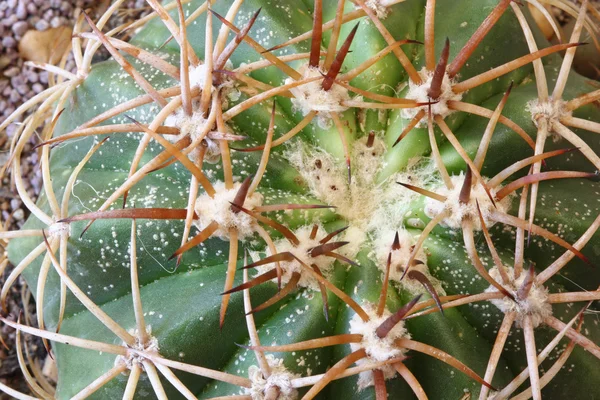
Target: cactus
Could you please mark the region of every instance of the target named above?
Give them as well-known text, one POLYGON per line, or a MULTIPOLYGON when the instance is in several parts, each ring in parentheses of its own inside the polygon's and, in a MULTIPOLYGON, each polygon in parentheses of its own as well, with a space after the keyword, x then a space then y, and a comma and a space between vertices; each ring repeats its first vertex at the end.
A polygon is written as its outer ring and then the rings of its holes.
MULTIPOLYGON (((578 17, 572 36, 556 46, 547 42, 533 21, 529 10, 547 12, 543 1, 479 0, 260 0, 147 2, 154 12, 129 26, 106 32, 103 26, 122 1, 116 1, 97 22, 83 14, 75 26, 72 50, 78 69, 75 75, 55 66, 36 64, 55 75, 55 85, 25 104, 4 125, 33 109, 14 137, 10 169, 18 192, 32 214, 22 231, 0 232, 0 239, 9 239, 8 256, 16 267, 3 284, 1 300, 21 273, 35 296, 38 320, 1 318, 2 323, 16 329, 20 365, 35 397, 50 398, 327 399, 419 399, 590 398, 600 395, 600 330, 597 320, 600 278, 597 267, 598 191, 600 114, 598 85, 570 70, 583 31, 595 31, 594 10, 586 0, 580 6, 558 1, 578 17), (42 140, 38 146, 45 189, 35 204, 21 186, 20 153, 37 128, 42 140), (41 337, 58 364, 58 387, 45 383, 20 345, 21 333, 41 337), (103 45, 112 59, 91 66, 92 56, 103 45), (136 31, 129 43, 117 37, 136 31)), ((30 398, 2 384, 0 389, 17 398, 30 398)))

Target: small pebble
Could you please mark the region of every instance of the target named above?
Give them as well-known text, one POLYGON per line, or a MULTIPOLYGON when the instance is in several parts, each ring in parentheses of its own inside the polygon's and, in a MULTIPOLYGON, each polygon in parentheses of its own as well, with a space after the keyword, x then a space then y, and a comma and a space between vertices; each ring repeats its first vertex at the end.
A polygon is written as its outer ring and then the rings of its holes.
POLYGON ((24 35, 27 31, 29 27, 29 24, 25 21, 20 21, 13 25, 12 29, 15 35, 20 37, 24 35))
POLYGON ((47 30, 50 26, 50 25, 46 20, 42 19, 40 19, 35 25, 36 30, 41 31, 43 31, 47 30))
POLYGON ((13 218, 19 221, 23 220, 25 216, 23 209, 19 208, 20 209, 15 210, 13 214, 13 218))
POLYGON ((7 36, 2 39, 2 43, 3 47, 8 48, 12 48, 16 47, 17 43, 16 41, 13 37, 7 36))

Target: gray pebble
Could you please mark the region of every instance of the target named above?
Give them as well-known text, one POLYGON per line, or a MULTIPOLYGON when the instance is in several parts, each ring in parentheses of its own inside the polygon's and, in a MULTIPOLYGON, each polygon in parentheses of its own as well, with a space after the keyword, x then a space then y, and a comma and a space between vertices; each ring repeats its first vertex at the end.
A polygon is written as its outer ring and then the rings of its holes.
POLYGON ((62 17, 56 16, 54 16, 50 22, 50 23, 53 28, 57 28, 63 25, 63 22, 62 17))
POLYGON ((29 87, 25 84, 21 84, 23 85, 16 86, 16 90, 23 96, 25 96, 29 91, 29 87))
POLYGON ((16 210, 15 210, 13 214, 13 218, 19 221, 23 220, 25 216, 24 211, 20 208, 16 210))
POLYGON ((10 200, 10 206, 12 209, 16 209, 20 207, 22 203, 21 200, 14 198, 10 200))
POLYGON ((44 89, 44 86, 42 84, 38 83, 34 83, 32 86, 32 88, 35 94, 41 93, 44 89))
POLYGON ((10 137, 14 136, 14 134, 18 128, 17 124, 11 123, 6 129, 7 136, 10 137))
POLYGON ((17 90, 12 90, 9 96, 10 101, 13 103, 17 103, 21 98, 21 97, 17 90))
POLYGON ((27 70, 26 72, 25 70, 25 76, 26 76, 28 81, 32 83, 34 83, 38 82, 39 78, 39 76, 37 72, 31 70, 27 70))
POLYGON ((20 2, 16 10, 15 14, 18 19, 23 20, 27 18, 27 10, 24 2, 20 2))
POLYGON ((3 47, 8 48, 13 48, 15 47, 17 43, 16 43, 15 39, 9 36, 7 36, 2 39, 2 43, 3 47))
POLYGON ((18 67, 14 66, 15 67, 11 67, 4 71, 4 75, 7 77, 11 78, 14 77, 19 74, 20 70, 18 67))
POLYGON ((43 31, 47 30, 50 26, 50 25, 46 20, 42 19, 40 19, 35 25, 35 29, 39 31, 43 31))
POLYGON ((29 27, 29 24, 25 21, 20 21, 18 22, 12 26, 12 29, 15 35, 20 37, 24 35, 27 31, 29 27))
POLYGON ((11 85, 14 87, 20 86, 24 84, 25 84, 25 80, 23 76, 19 74, 11 78, 11 85))

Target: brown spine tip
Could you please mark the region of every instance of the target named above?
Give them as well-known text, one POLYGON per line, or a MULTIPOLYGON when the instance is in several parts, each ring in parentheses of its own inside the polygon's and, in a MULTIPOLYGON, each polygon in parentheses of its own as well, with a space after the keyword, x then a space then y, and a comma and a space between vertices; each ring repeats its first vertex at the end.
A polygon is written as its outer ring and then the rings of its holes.
POLYGON ((375 131, 373 130, 372 129, 369 133, 368 138, 366 144, 367 148, 372 148, 374 144, 375 136, 375 131))
POLYGON ((444 310, 442 306, 440 298, 433 285, 426 275, 416 270, 411 270, 407 275, 409 279, 413 279, 421 283, 423 286, 429 293, 433 298, 440 312, 444 315, 444 310))
POLYGON ((310 55, 309 62, 309 67, 318 67, 320 59, 320 53, 322 37, 322 0, 315 0, 314 5, 313 26, 310 55))
POLYGON ((471 169, 468 165, 463 185, 460 192, 459 197, 459 202, 463 204, 467 204, 470 200, 471 191, 472 187, 472 174, 471 169))
POLYGON ((420 294, 408 303, 402 307, 397 311, 389 317, 376 329, 376 333, 379 338, 385 338, 394 327, 401 321, 420 299, 422 295, 420 294))
MULTIPOLYGON (((346 226, 332 232, 319 241, 320 244, 324 244, 326 243, 334 237, 338 235, 343 232, 349 228, 349 226, 346 226)), ((314 237, 311 237, 311 239, 314 239, 314 237)))
POLYGON ((250 30, 254 24, 262 9, 262 7, 255 12, 249 21, 243 29, 237 33, 235 37, 223 51, 219 56, 215 65, 215 69, 221 69, 225 66, 227 61, 235 50, 248 34, 250 30))
POLYGON ((348 244, 350 242, 345 242, 341 241, 343 242, 337 242, 327 243, 314 247, 313 248, 309 250, 311 258, 312 257, 317 257, 336 250, 339 248, 344 246, 348 244))
POLYGON ((343 62, 349 51, 349 49, 356 34, 359 24, 358 22, 350 33, 341 47, 338 52, 335 59, 325 77, 322 83, 322 89, 326 91, 330 90, 335 80, 341 69, 343 62))
POLYGON ((399 235, 398 231, 396 231, 394 239, 392 246, 392 250, 399 250, 401 247, 399 240, 399 235))
POLYGON ((292 253, 288 252, 284 252, 282 253, 278 253, 264 258, 260 260, 247 265, 239 269, 249 269, 268 264, 283 261, 289 262, 294 260, 295 258, 292 253))
POLYGON ((516 297, 520 300, 525 300, 528 296, 530 292, 534 282, 535 272, 534 264, 531 263, 528 270, 527 275, 520 288, 518 289, 516 297))
POLYGON ((244 290, 252 288, 263 283, 271 280, 277 277, 277 272, 275 268, 269 271, 260 275, 255 278, 236 287, 226 291, 222 292, 221 295, 225 295, 230 294, 244 290))
POLYGON ((314 224, 311 231, 310 238, 312 240, 314 240, 318 232, 318 225, 316 224, 314 224))
POLYGON ((435 69, 433 77, 431 83, 430 87, 427 93, 430 99, 436 100, 440 97, 441 93, 441 89, 443 81, 446 71, 447 64, 449 56, 450 42, 448 38, 447 38, 438 63, 435 69))
POLYGON ((233 201, 234 207, 233 205, 232 210, 236 214, 242 211, 238 208, 234 206, 236 206, 243 206, 247 196, 250 185, 252 181, 252 177, 248 175, 245 179, 238 190, 235 197, 233 201))

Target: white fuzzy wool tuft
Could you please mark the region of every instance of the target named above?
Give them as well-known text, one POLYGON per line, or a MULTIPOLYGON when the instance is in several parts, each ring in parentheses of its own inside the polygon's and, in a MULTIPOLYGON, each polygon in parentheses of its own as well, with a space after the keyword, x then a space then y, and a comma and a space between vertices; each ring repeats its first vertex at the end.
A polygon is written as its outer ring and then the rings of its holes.
POLYGON ((279 388, 279 395, 276 400, 296 400, 298 397, 298 392, 292 385, 292 380, 299 377, 299 375, 291 373, 287 370, 283 364, 283 360, 275 358, 272 354, 267 354, 266 358, 271 370, 271 374, 266 380, 259 367, 255 366, 249 367, 248 372, 252 384, 250 389, 245 389, 247 394, 251 396, 252 400, 265 400, 265 395, 267 390, 273 387, 279 388))
MULTIPOLYGON (((398 233, 400 249, 392 251, 390 271, 390 281, 413 294, 428 293, 420 282, 406 276, 401 280, 405 268, 410 258, 416 240, 411 233, 404 229, 399 229, 398 233)), ((388 257, 396 232, 391 230, 386 233, 382 232, 373 239, 374 250, 378 268, 385 274, 388 257)), ((439 295, 444 295, 445 293, 439 281, 430 274, 427 264, 427 257, 422 247, 418 252, 409 271, 414 270, 423 273, 430 281, 434 286, 439 295)))
MULTIPOLYGON (((552 307, 548 300, 548 290, 543 286, 539 286, 534 283, 527 298, 521 301, 519 300, 514 301, 507 297, 500 299, 494 299, 489 301, 504 313, 512 311, 517 312, 516 323, 518 327, 522 327, 522 322, 526 315, 531 317, 533 327, 537 327, 548 317, 552 315, 552 307)), ((510 279, 509 285, 502 284, 502 278, 496 266, 489 270, 490 275, 506 289, 509 293, 513 294, 515 298, 518 290, 522 285, 525 280, 528 272, 524 270, 517 279, 514 279, 514 269, 507 266, 506 271, 510 279)), ((491 285, 485 292, 495 292, 498 290, 491 285)))
MULTIPOLYGON (((194 88, 195 87, 204 88, 206 81, 206 64, 201 64, 195 67, 190 65, 189 70, 189 75, 190 87, 194 88)), ((233 88, 235 81, 227 75, 222 74, 219 76, 223 77, 222 81, 219 85, 218 88, 233 88)), ((224 68, 226 70, 233 70, 233 64, 228 60, 224 68)), ((216 89, 214 85, 212 85, 211 90, 213 91, 216 89)))
POLYGON ((374 178, 379 170, 384 146, 380 140, 376 139, 372 148, 368 149, 365 145, 366 137, 353 144, 352 165, 353 169, 352 182, 348 185, 347 169, 329 154, 324 151, 300 144, 289 148, 285 153, 285 157, 300 173, 309 186, 310 190, 319 200, 337 207, 335 211, 349 221, 365 221, 372 213, 376 207, 380 189, 375 186, 374 178))
MULTIPOLYGON (((178 135, 165 135, 165 138, 172 143, 176 143, 185 137, 189 137, 192 142, 199 138, 203 134, 206 127, 206 121, 200 112, 194 112, 191 117, 186 115, 181 107, 174 113, 168 116, 164 122, 164 126, 179 128, 180 132, 178 135)), ((204 143, 207 145, 204 157, 204 161, 214 164, 220 161, 220 147, 217 141, 211 139, 204 135, 204 143)), ((197 149, 189 155, 193 159, 197 154, 197 149)))
POLYGON ((551 122, 554 121, 558 122, 562 118, 571 116, 573 113, 565 108, 566 102, 562 100, 554 100, 550 99, 541 103, 538 98, 527 103, 526 109, 532 116, 532 120, 537 127, 540 119, 545 119, 549 124, 548 128, 549 128, 548 132, 551 136, 554 142, 558 142, 561 138, 561 136, 555 133, 551 127, 551 122))
MULTIPOLYGON (((203 88, 205 84, 206 80, 206 75, 207 71, 206 68, 206 64, 201 64, 195 67, 190 65, 189 70, 189 77, 190 87, 194 88, 195 87, 203 88)), ((214 86, 212 89, 214 90, 214 86)))
MULTIPOLYGON (((140 351, 151 354, 159 355, 159 349, 158 340, 154 336, 150 336, 148 342, 144 343, 140 343, 138 339, 139 335, 137 328, 135 329, 130 329, 128 332, 136 338, 134 345, 130 347, 134 350, 140 351)), ((116 365, 125 365, 129 370, 135 365, 141 365, 145 358, 138 354, 130 351, 124 356, 117 356, 114 363, 116 365)), ((151 335, 152 329, 149 324, 146 328, 148 335, 151 335)), ((128 347, 127 343, 122 343, 123 346, 128 347)))
MULTIPOLYGON (((312 248, 320 245, 319 240, 327 234, 320 225, 315 239, 310 239, 310 234, 312 230, 312 225, 299 228, 294 233, 301 243, 296 247, 286 239, 279 240, 275 244, 278 253, 289 252, 293 254, 299 259, 309 266, 316 264, 326 278, 329 276, 334 264, 335 259, 323 255, 316 257, 311 257, 309 252, 312 248)), ((294 272, 300 273, 301 277, 298 283, 299 286, 319 290, 319 286, 318 281, 305 271, 301 264, 298 261, 294 260, 290 262, 279 262, 282 269, 282 284, 286 284, 291 278, 294 272)), ((262 274, 271 270, 276 266, 273 264, 262 266, 257 267, 258 274, 262 274)), ((272 281, 276 282, 276 278, 272 281)))
POLYGON ((364 242, 370 239, 378 243, 386 257, 389 246, 384 249, 382 243, 391 243, 395 232, 403 229, 405 222, 410 227, 423 229, 425 223, 418 214, 411 218, 411 204, 418 200, 420 195, 403 187, 395 182, 407 183, 421 187, 438 186, 442 183, 434 163, 425 158, 413 158, 404 171, 377 185, 376 177, 382 167, 385 144, 376 136, 373 147, 369 148, 365 145, 367 138, 362 138, 353 144, 352 164, 353 170, 351 185, 348 185, 347 169, 326 152, 300 144, 289 147, 284 157, 299 171, 308 185, 313 196, 325 203, 336 206, 336 212, 347 220, 350 227, 343 235, 341 239, 352 243, 339 250, 341 254, 351 258, 357 254, 364 242))
MULTIPOLYGON (((444 203, 427 197, 425 201, 424 212, 429 218, 433 218, 443 211, 448 211, 450 215, 442 220, 442 225, 455 229, 460 228, 463 219, 467 218, 471 220, 475 229, 480 230, 482 229, 477 209, 478 202, 485 223, 488 228, 495 224, 489 217, 491 211, 495 210, 506 213, 510 206, 512 196, 507 196, 500 201, 496 201, 496 206, 495 208, 481 184, 477 184, 472 188, 469 203, 464 204, 459 201, 459 196, 465 179, 465 175, 461 171, 460 175, 452 176, 451 180, 454 187, 449 189, 442 185, 431 190, 438 194, 448 198, 444 203)), ((495 191, 490 189, 492 197, 495 195, 495 191)))
POLYGON ((196 112, 189 116, 185 115, 183 109, 179 108, 176 112, 168 116, 164 122, 164 126, 177 128, 181 131, 179 135, 167 135, 165 136, 170 142, 175 143, 185 137, 189 137, 193 140, 199 137, 200 135, 206 127, 206 120, 200 112, 196 112))
MULTIPOLYGON (((430 99, 427 93, 430 87, 433 76, 433 72, 428 71, 424 68, 419 73, 424 83, 418 85, 409 80, 409 88, 405 98, 414 100, 421 103, 426 103, 435 100, 439 101, 431 106, 432 115, 439 115, 445 118, 455 112, 448 108, 447 102, 450 100, 460 101, 463 95, 452 92, 452 86, 454 82, 445 74, 442 83, 440 99, 430 99)), ((402 117, 406 119, 411 119, 422 109, 428 111, 429 106, 424 106, 420 107, 402 109, 402 117)), ((419 127, 426 126, 427 122, 425 117, 417 126, 419 127)))
MULTIPOLYGON (((303 116, 314 110, 319 113, 317 120, 319 126, 323 129, 327 129, 331 126, 331 122, 327 113, 332 112, 343 112, 349 108, 340 103, 351 99, 347 89, 339 85, 335 84, 327 92, 321 88, 322 80, 317 80, 291 89, 289 90, 293 95, 292 103, 295 109, 302 112, 303 116)), ((322 72, 317 68, 311 68, 306 64, 299 69, 304 79, 322 76, 322 72)), ((285 80, 285 84, 294 83, 293 79, 289 78, 285 80)))
MULTIPOLYGON (((377 17, 380 19, 385 19, 388 15, 388 13, 389 1, 383 0, 366 0, 365 3, 366 6, 376 13, 377 17)), ((357 5, 355 5, 356 8, 361 8, 357 5)))
POLYGON ((71 225, 68 223, 60 222, 56 222, 54 223, 48 227, 48 236, 51 237, 65 237, 63 236, 70 237, 71 235, 71 225))
MULTIPOLYGON (((379 338, 376 333, 376 329, 392 314, 389 310, 385 309, 381 317, 377 316, 377 306, 369 303, 362 306, 369 317, 369 322, 364 322, 358 315, 354 315, 350 322, 350 333, 363 335, 363 340, 359 343, 351 343, 350 345, 352 352, 362 349, 366 349, 367 357, 357 362, 357 365, 365 364, 375 362, 384 361, 404 355, 406 350, 398 347, 394 345, 395 340, 403 338, 410 339, 410 335, 404 325, 404 321, 400 321, 389 333, 384 339, 379 338)), ((358 382, 359 390, 363 389, 374 384, 372 372, 368 371, 360 374, 358 382)), ((393 378, 396 374, 395 369, 391 366, 385 366, 381 368, 386 380, 393 378)))
MULTIPOLYGON (((254 234, 257 223, 255 219, 249 215, 241 211, 237 213, 233 211, 231 205, 242 183, 234 183, 233 189, 226 189, 224 182, 218 182, 213 185, 216 192, 213 198, 204 193, 199 196, 195 203, 195 211, 199 218, 193 223, 201 231, 213 221, 215 221, 219 224, 219 228, 215 231, 214 235, 224 240, 229 240, 229 235, 228 228, 236 228, 239 240, 242 240, 254 234)), ((242 207, 251 210, 263 204, 263 197, 260 193, 254 192, 251 196, 247 197, 242 207)))

